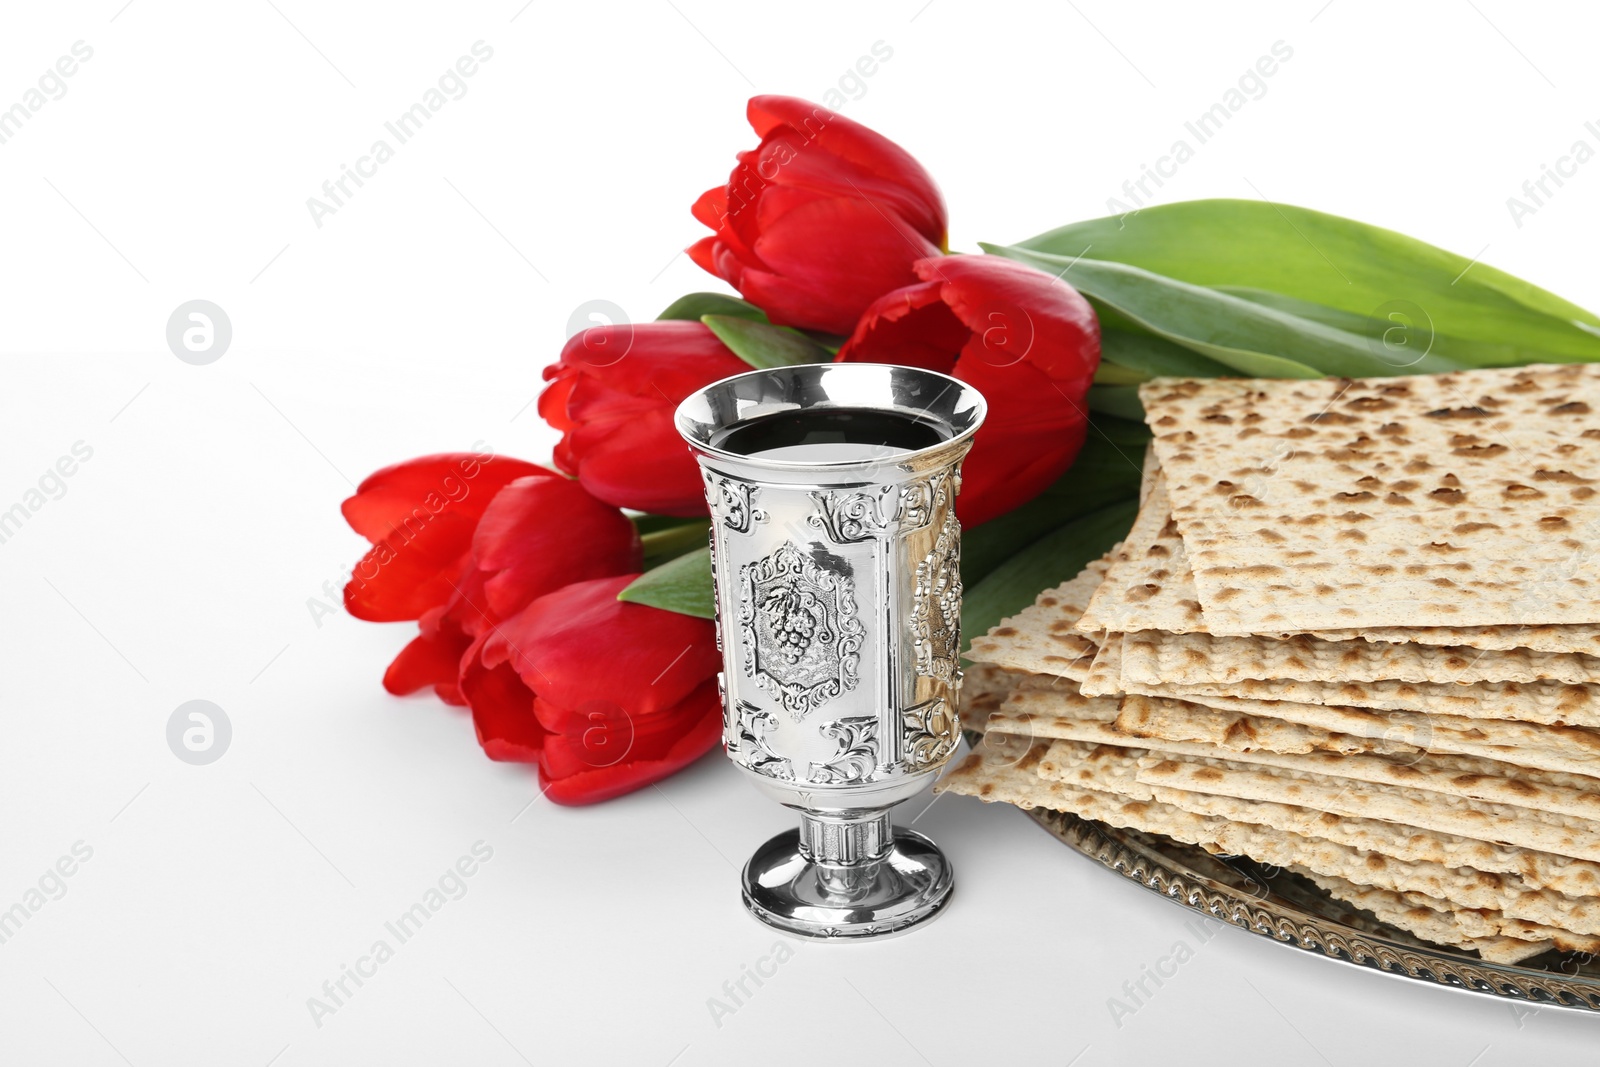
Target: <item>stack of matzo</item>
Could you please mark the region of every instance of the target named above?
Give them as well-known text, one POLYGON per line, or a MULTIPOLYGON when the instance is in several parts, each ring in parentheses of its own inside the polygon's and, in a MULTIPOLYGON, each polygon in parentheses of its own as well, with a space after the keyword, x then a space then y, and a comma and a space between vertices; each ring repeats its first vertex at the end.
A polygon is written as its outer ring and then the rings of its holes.
POLYGON ((1140 390, 1153 438, 1138 519, 1124 544, 974 643, 969 727, 986 729, 986 740, 940 788, 1030 807, 1048 807, 1293 870, 1387 924, 1506 963, 1550 949, 1600 951, 1600 557, 1600 367, 1576 365, 1353 381, 1156 380, 1140 390))

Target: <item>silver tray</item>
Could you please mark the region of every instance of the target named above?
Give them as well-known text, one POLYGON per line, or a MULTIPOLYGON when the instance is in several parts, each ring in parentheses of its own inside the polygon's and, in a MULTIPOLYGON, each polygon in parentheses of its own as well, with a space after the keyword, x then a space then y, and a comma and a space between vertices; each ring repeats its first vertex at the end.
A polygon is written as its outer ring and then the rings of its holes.
POLYGON ((1264 867, 1242 857, 1219 857, 1161 836, 1113 827, 1060 812, 1036 809, 1028 813, 1051 834, 1081 854, 1177 904, 1262 937, 1330 959, 1468 992, 1578 1010, 1600 1012, 1600 963, 1588 955, 1551 951, 1515 966, 1490 963, 1462 951, 1425 942, 1334 899, 1308 881, 1286 871, 1264 867))

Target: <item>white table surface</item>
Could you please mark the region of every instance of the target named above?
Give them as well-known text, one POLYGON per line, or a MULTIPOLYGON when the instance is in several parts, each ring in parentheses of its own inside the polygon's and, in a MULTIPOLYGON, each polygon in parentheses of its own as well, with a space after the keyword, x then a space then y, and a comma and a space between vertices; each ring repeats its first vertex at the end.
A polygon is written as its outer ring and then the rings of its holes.
POLYGON ((1224 930, 1202 943, 1180 910, 1080 860, 1014 811, 949 797, 918 818, 958 865, 957 898, 929 929, 881 945, 802 946, 730 1014, 709 1006, 777 941, 739 910, 735 865, 790 819, 713 757, 659 787, 589 810, 540 801, 532 772, 482 758, 465 715, 425 697, 391 699, 377 681, 410 629, 315 614, 309 605, 363 550, 336 510, 354 482, 384 463, 485 441, 502 454, 546 457, 553 439, 527 407, 578 306, 602 298, 646 319, 682 292, 718 286, 677 251, 702 234, 687 207, 752 142, 741 108, 755 89, 821 97, 880 40, 893 51, 842 110, 901 140, 943 183, 957 250, 1093 216, 1279 40, 1294 56, 1160 191, 1160 199, 1263 195, 1392 225, 1600 307, 1594 260, 1600 162, 1587 164, 1518 226, 1505 201, 1594 131, 1596 14, 1572 4, 1321 2, 1233 5, 932 3, 757 5, 657 0, 614 8, 517 0, 445 5, 312 4, 302 0, 100 0, 9 8, 0 17, 0 108, 11 104, 80 39, 94 54, 0 150, 5 219, 0 269, 0 510, 17 502, 80 440, 94 453, 0 550, 4 739, 0 752, 0 910, 18 902, 73 847, 92 853, 0 951, 0 1061, 17 1064, 840 1063, 1429 1063, 1482 1067, 1593 1056, 1599 1021, 1388 980, 1224 930), (305 205, 479 39, 495 53, 448 106, 319 229, 305 205), (314 1020, 307 1004, 479 840, 494 850, 464 889, 332 1014, 314 1020), (207 367, 179 362, 164 343, 168 315, 197 297, 226 309, 232 347, 207 367), (234 734, 219 762, 190 767, 166 747, 167 718, 191 698, 221 705, 234 734), (1109 1001, 1184 941, 1193 954, 1135 1013, 1114 1020, 1109 1001))

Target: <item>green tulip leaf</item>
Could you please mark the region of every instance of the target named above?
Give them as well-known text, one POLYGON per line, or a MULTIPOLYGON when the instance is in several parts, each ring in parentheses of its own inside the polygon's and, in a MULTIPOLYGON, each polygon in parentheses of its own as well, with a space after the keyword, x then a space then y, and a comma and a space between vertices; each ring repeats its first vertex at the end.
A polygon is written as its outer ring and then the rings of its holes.
POLYGON ((637 522, 646 567, 650 568, 707 544, 709 521, 705 519, 671 519, 663 523, 652 523, 650 529, 637 522))
POLYGON ((1312 378, 1328 375, 1356 377, 1439 372, 1458 368, 1462 365, 1433 354, 1398 359, 1366 338, 1203 286, 1191 284, 1120 263, 1061 257, 1022 249, 986 246, 986 250, 1024 262, 1062 277, 1094 302, 1113 308, 1156 335, 1210 357, 1247 376, 1277 378, 1312 378))
MULTIPOLYGON (((1397 232, 1308 209, 1258 200, 1213 199, 1182 202, 1143 209, 1136 213, 1074 223, 1021 242, 1018 248, 1072 258, 1121 263, 1194 285, 1261 290, 1381 321, 1395 308, 1421 310, 1435 333, 1517 353, 1511 363, 1600 361, 1600 317, 1534 285, 1496 269, 1397 232)), ((1494 362, 1474 365, 1504 365, 1505 355, 1495 355, 1494 362)))
POLYGON ((1370 336, 1370 331, 1374 324, 1381 323, 1380 319, 1304 300, 1278 292, 1239 286, 1216 286, 1217 291, 1227 293, 1263 306, 1269 307, 1364 336, 1370 336))
POLYGON ((826 333, 822 331, 808 329, 803 331, 804 335, 831 353, 835 354, 841 349, 849 337, 826 333))
POLYGON ((756 370, 833 361, 833 353, 797 330, 725 315, 707 314, 700 318, 726 346, 756 370))
POLYGON ((699 520, 637 512, 629 512, 627 516, 641 535, 646 535, 703 520, 699 520))
POLYGON ((1016 554, 966 590, 962 615, 962 629, 966 643, 984 634, 1007 618, 1033 603, 1041 591, 1055 587, 1079 573, 1090 561, 1098 558, 1127 533, 1137 512, 1137 501, 1129 499, 1095 511, 1055 529, 1016 554))
POLYGON ((1095 413, 1114 416, 1121 419, 1142 421, 1144 417, 1144 410, 1138 395, 1138 387, 1127 385, 1094 385, 1088 390, 1087 403, 1091 411, 1095 413))
POLYGON ((1090 440, 1101 439, 1117 447, 1119 456, 1123 458, 1131 455, 1133 467, 1138 468, 1145 447, 1153 433, 1143 421, 1133 421, 1116 418, 1090 418, 1090 440))
POLYGON ((677 299, 657 316, 657 320, 684 320, 699 321, 708 313, 766 323, 768 317, 757 307, 739 298, 716 293, 697 292, 688 294, 677 299))
POLYGON ((1152 376, 1106 360, 1102 357, 1091 382, 1097 385, 1136 385, 1150 379, 1152 376))
POLYGON ((1232 369, 1223 363, 1148 333, 1137 333, 1103 326, 1101 346, 1102 368, 1109 364, 1120 369, 1120 375, 1103 377, 1097 372, 1095 383, 1115 385, 1137 384, 1155 377, 1217 377, 1231 375, 1232 369))
POLYGON ((677 557, 643 574, 618 594, 618 599, 691 616, 710 619, 715 617, 714 596, 709 546, 677 557))
POLYGON ((1415 353, 1430 352, 1470 367, 1518 366, 1544 358, 1543 354, 1514 345, 1486 343, 1444 336, 1435 330, 1430 317, 1419 307, 1399 303, 1384 310, 1384 318, 1375 318, 1301 300, 1284 294, 1245 287, 1218 287, 1219 291, 1363 336, 1372 344, 1382 346, 1396 363, 1404 363, 1415 353))

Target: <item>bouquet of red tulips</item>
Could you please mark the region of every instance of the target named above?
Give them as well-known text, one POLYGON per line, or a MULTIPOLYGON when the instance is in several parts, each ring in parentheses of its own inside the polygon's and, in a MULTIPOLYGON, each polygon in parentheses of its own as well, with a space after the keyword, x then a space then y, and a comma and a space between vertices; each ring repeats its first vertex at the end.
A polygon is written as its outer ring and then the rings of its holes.
POLYGON ((730 177, 694 202, 693 215, 713 231, 688 250, 694 261, 743 296, 697 293, 680 298, 653 323, 594 327, 572 337, 545 375, 538 413, 562 434, 551 468, 479 452, 426 456, 373 473, 342 506, 347 522, 372 543, 344 591, 348 612, 369 621, 416 620, 420 631, 389 666, 382 682, 395 695, 431 687, 444 702, 470 708, 479 742, 490 759, 536 763, 547 796, 566 805, 607 800, 668 776, 717 746, 721 733, 705 503, 699 471, 671 423, 676 404, 700 386, 755 367, 835 360, 910 364, 955 375, 986 395, 990 413, 963 468, 965 631, 978 634, 1105 550, 1131 523, 1146 432, 1134 387, 1156 374, 1296 377, 1423 373, 1475 366, 1600 359, 1600 318, 1528 283, 1400 234, 1300 208, 1249 201, 1192 201, 1070 225, 1013 246, 983 246, 990 255, 949 254, 945 205, 931 176, 900 146, 849 119, 792 97, 756 96, 748 106, 759 145, 740 154, 730 177))

